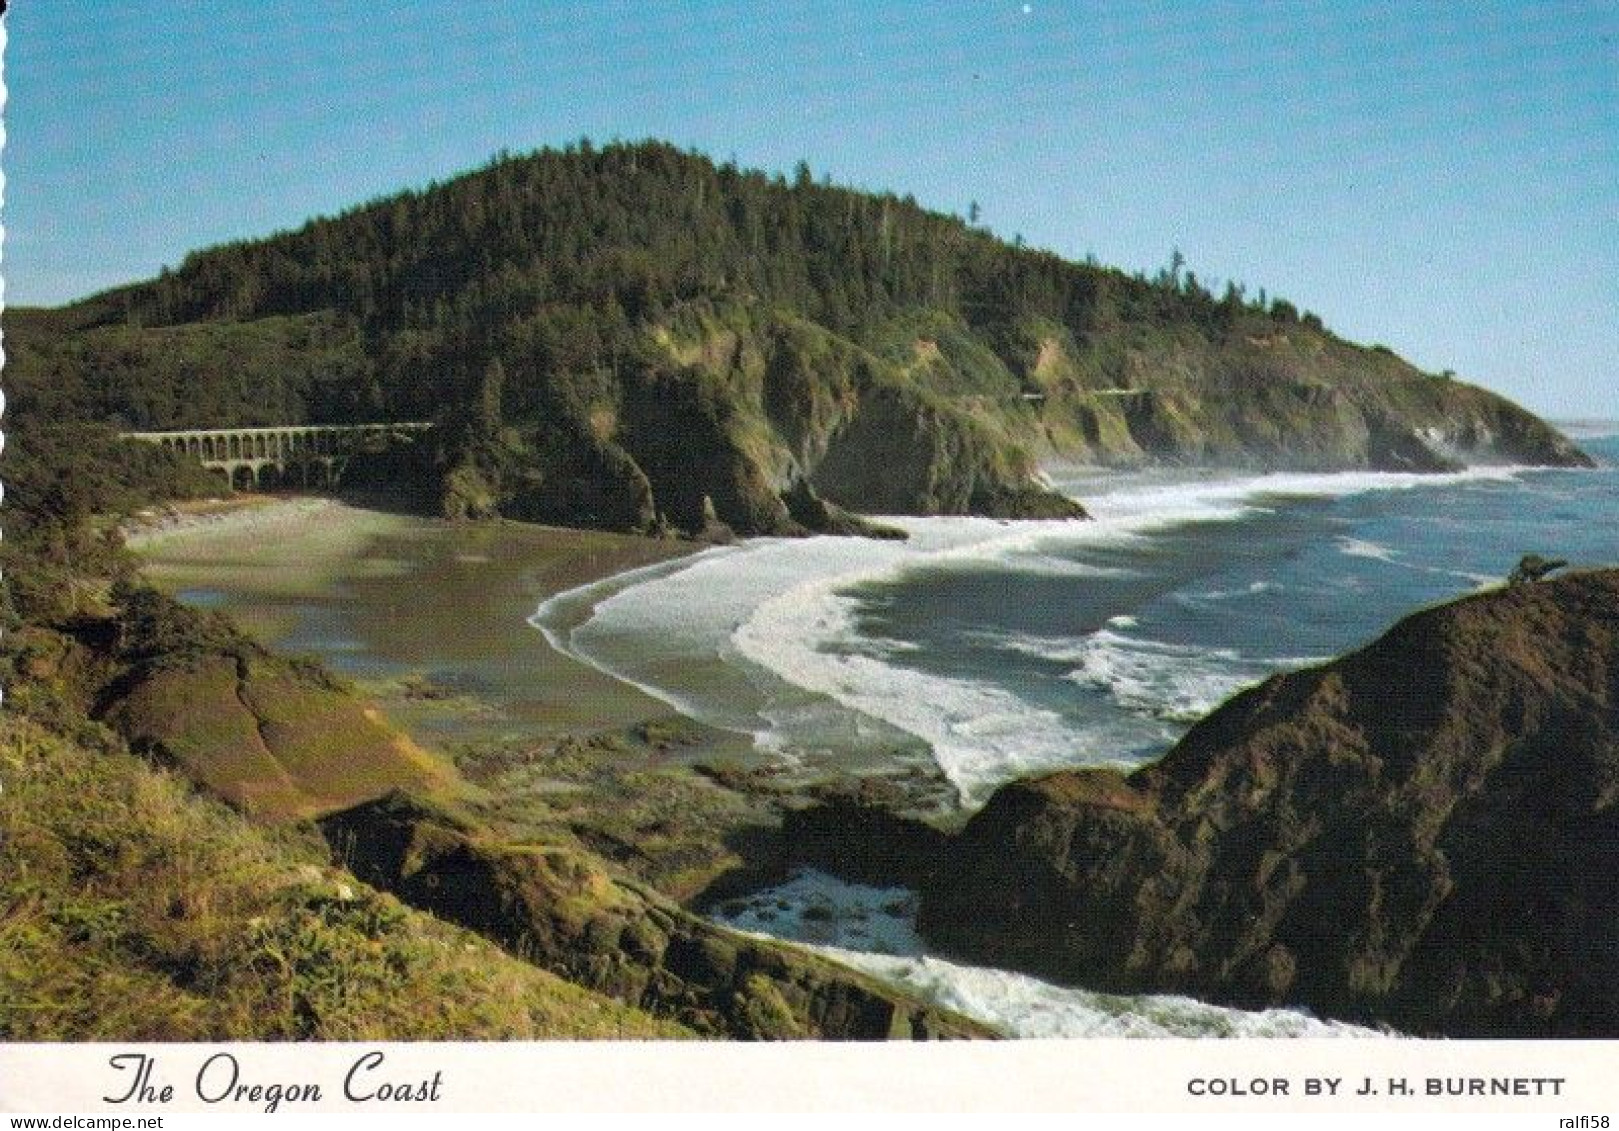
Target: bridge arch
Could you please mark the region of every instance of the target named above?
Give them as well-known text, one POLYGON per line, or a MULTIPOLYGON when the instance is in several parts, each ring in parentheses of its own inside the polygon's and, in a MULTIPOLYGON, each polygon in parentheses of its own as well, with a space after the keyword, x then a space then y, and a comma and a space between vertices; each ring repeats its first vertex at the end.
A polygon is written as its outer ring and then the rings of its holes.
POLYGON ((378 443, 413 442, 432 427, 431 422, 390 422, 347 425, 306 425, 253 428, 201 429, 123 433, 123 439, 150 443, 199 461, 204 467, 221 474, 237 490, 261 489, 270 485, 334 487, 339 482, 349 459, 358 452, 375 450, 378 443))

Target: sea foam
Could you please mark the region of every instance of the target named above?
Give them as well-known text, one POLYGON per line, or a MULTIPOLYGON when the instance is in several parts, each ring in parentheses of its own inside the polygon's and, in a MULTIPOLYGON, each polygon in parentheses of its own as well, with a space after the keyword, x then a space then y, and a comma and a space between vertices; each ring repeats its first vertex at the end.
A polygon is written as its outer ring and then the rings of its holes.
POLYGON ((1118 706, 1141 715, 1184 723, 1195 722, 1239 690, 1274 672, 1307 665, 1314 657, 1252 659, 1229 649, 1201 648, 1130 637, 1104 629, 1092 635, 1073 653, 1078 663, 1068 676, 1073 682, 1105 691, 1118 706))
MULTIPOLYGON (((978 804, 997 785, 1018 775, 1069 765, 1114 762, 1141 748, 1143 733, 1114 719, 1082 720, 1030 701, 992 679, 929 671, 908 660, 916 645, 875 635, 864 624, 857 589, 896 582, 917 571, 996 571, 1078 579, 1117 577, 1119 567, 1082 560, 1086 553, 1133 549, 1180 527, 1242 521, 1284 501, 1512 478, 1520 469, 1495 467, 1441 475, 1375 473, 1220 476, 1170 481, 1148 478, 1057 482, 1067 491, 1082 488, 1094 521, 1007 522, 975 517, 885 518, 911 536, 906 543, 825 537, 759 540, 652 567, 559 595, 543 605, 532 620, 558 649, 625 680, 700 720, 751 735, 761 748, 795 759, 835 754, 843 742, 875 748, 924 746, 968 806, 978 804)), ((1136 622, 1122 610, 1098 633, 1039 644, 1052 656, 1070 656, 1068 679, 1106 694, 1126 712, 1183 724, 1247 683, 1298 662, 1153 642, 1124 635, 1136 622)), ((1345 543, 1345 552, 1384 550, 1345 543)))
POLYGON ((1343 1023, 1320 1020, 1301 1010, 1246 1011, 1211 1005, 1181 996, 1104 994, 1060 985, 1020 973, 944 960, 928 955, 916 929, 917 897, 911 890, 850 883, 812 869, 799 870, 778 886, 723 904, 715 920, 738 930, 793 941, 930 1001, 981 1021, 1009 1036, 1027 1038, 1120 1037, 1379 1037, 1385 1034, 1343 1023))

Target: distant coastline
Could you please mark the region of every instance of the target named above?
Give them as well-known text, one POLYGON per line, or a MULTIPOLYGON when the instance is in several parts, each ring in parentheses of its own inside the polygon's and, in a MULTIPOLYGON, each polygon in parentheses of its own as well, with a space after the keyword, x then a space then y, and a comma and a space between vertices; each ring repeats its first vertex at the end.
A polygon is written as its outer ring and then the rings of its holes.
POLYGON ((1554 426, 1576 441, 1602 438, 1619 435, 1619 420, 1587 419, 1560 421, 1553 421, 1554 426))

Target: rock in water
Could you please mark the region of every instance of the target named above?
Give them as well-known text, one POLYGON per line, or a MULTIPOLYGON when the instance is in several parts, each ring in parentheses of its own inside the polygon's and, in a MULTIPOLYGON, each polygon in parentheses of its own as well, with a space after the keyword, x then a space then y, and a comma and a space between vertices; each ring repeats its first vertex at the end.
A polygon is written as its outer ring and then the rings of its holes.
POLYGON ((1236 697, 1199 724, 1160 762, 1137 772, 1071 771, 1007 785, 965 828, 923 899, 922 926, 929 939, 957 953, 1111 990, 1180 992, 1245 1006, 1300 1005, 1330 1016, 1384 1022, 1403 1031, 1471 1036, 1617 1036, 1619 1024, 1619 569, 1494 590, 1413 615, 1365 649, 1318 668, 1277 676, 1236 697))
POLYGON ((1543 580, 1552 573, 1567 566, 1568 562, 1564 559, 1548 559, 1536 554, 1530 554, 1523 557, 1508 578, 1510 584, 1523 584, 1543 580))

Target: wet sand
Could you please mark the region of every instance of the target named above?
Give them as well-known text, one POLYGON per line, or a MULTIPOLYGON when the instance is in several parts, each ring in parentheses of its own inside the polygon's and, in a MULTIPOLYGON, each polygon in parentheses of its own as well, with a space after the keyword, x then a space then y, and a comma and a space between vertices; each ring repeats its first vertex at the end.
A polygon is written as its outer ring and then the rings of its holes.
POLYGON ((363 508, 328 498, 252 500, 159 516, 127 537, 150 581, 193 605, 222 608, 257 638, 278 651, 314 654, 382 700, 390 715, 423 741, 482 741, 597 731, 670 715, 667 706, 553 650, 526 620, 546 597, 586 582, 692 551, 690 544, 623 535, 501 522, 463 524, 363 508))
POLYGON ((694 551, 692 543, 502 522, 461 524, 376 510, 327 499, 241 500, 162 513, 127 537, 150 581, 191 604, 219 609, 276 651, 311 653, 352 680, 419 744, 455 766, 467 789, 463 802, 495 831, 515 841, 574 844, 596 852, 677 899, 695 901, 773 880, 775 809, 771 796, 722 786, 694 765, 756 770, 771 759, 753 750, 751 738, 684 720, 662 702, 553 650, 527 619, 545 599, 565 589, 694 551))

